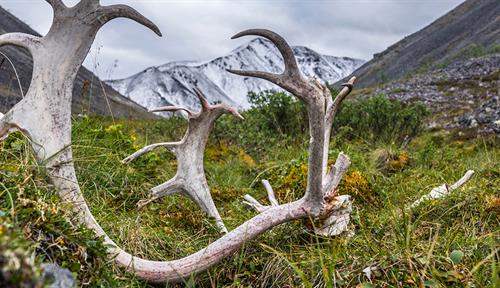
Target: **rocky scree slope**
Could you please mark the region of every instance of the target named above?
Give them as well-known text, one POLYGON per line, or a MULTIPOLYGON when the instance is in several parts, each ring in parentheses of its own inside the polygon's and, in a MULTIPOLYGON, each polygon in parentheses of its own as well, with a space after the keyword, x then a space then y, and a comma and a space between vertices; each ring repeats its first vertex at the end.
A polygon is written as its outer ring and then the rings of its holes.
MULTIPOLYGON (((199 109, 198 100, 192 91, 195 86, 200 89, 207 95, 209 102, 222 102, 240 108, 249 108, 247 97, 249 91, 258 92, 271 89, 278 89, 280 88, 264 80, 248 77, 242 77, 228 73, 225 69, 255 70, 282 73, 284 65, 282 57, 274 45, 266 39, 256 38, 232 51, 228 55, 205 62, 182 61, 169 63, 156 67, 152 67, 128 78, 119 80, 111 80, 106 82, 115 89, 145 107, 149 108, 167 105, 179 105, 195 110, 199 109)), ((310 78, 315 78, 323 82, 333 83, 346 76, 359 66, 365 61, 351 58, 322 55, 304 46, 293 47, 300 68, 304 76, 310 78)))
POLYGON ((401 100, 407 102, 420 101, 432 112, 429 123, 430 127, 444 128, 475 129, 481 134, 488 133, 494 133, 500 136, 500 53, 464 60, 459 60, 443 68, 437 68, 424 73, 420 73, 408 78, 381 85, 376 88, 363 89, 357 93, 362 97, 368 97, 380 94, 386 95, 390 99, 401 100))
POLYGON ((381 53, 375 54, 373 58, 351 74, 357 77, 357 87, 366 87, 401 78, 425 67, 434 67, 453 62, 455 60, 462 60, 468 58, 469 50, 489 50, 494 49, 499 50, 500 44, 500 0, 468 0, 421 30, 408 36, 391 46, 381 53))
MULTIPOLYGON (((73 98, 72 109, 74 114, 89 113, 101 115, 111 115, 111 111, 115 117, 128 118, 150 118, 154 116, 141 106, 120 94, 104 83, 102 88, 99 78, 88 70, 82 67, 77 75, 73 92, 73 98)), ((14 71, 10 64, 5 59, 0 68, 0 112, 6 112, 18 102, 21 100, 21 94, 14 71)), ((21 48, 10 46, 0 47, 0 51, 4 53, 12 60, 19 75, 24 93, 26 93, 30 84, 32 75, 33 65, 31 56, 27 50, 21 48)), ((0 34, 15 32, 20 32, 40 36, 38 33, 6 10, 0 7, 0 34)), ((4 57, 0 55, 0 64, 4 57)))

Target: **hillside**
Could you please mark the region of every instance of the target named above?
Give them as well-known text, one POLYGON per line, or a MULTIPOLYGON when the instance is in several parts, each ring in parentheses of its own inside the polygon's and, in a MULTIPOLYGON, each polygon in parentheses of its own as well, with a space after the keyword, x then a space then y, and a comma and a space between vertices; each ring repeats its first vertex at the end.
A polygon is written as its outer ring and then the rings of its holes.
POLYGON ((351 74, 358 76, 357 87, 364 87, 399 79, 417 70, 446 64, 456 60, 467 58, 471 53, 484 52, 495 49, 500 45, 500 2, 496 0, 468 0, 421 30, 405 38, 391 46, 381 53, 375 54, 373 58, 351 74))
POLYGON ((370 97, 382 94, 391 99, 409 103, 417 101, 423 103, 432 113, 428 120, 428 127, 433 128, 446 128, 475 131, 481 134, 495 133, 500 135, 500 54, 497 53, 469 59, 456 61, 447 66, 428 70, 424 73, 418 73, 400 80, 384 83, 374 87, 357 90, 354 94, 361 98, 370 97))
MULTIPOLYGON (((73 101, 72 108, 74 114, 89 113, 101 115, 111 115, 110 110, 115 117, 151 118, 153 116, 136 103, 123 96, 104 83, 105 96, 109 99, 106 102, 99 78, 88 70, 82 67, 77 76, 73 93, 73 101)), ((11 66, 7 61, 3 61, 3 65, 0 68, 0 112, 5 112, 17 103, 22 98, 16 76, 11 66)), ((0 52, 4 53, 12 60, 20 78, 24 93, 26 93, 30 83, 32 75, 32 59, 27 50, 16 47, 9 46, 0 48, 0 52)), ((0 6, 0 34, 15 32, 20 32, 35 35, 39 34, 13 15, 0 6)), ((0 63, 4 57, 0 55, 0 63)))
MULTIPOLYGON (((144 106, 149 108, 172 104, 185 106, 194 109, 198 108, 198 101, 192 90, 197 87, 204 91, 211 102, 220 101, 241 108, 249 108, 247 97, 249 91, 258 92, 266 90, 279 88, 269 82, 259 79, 239 76, 228 73, 226 69, 256 70, 280 73, 283 68, 283 61, 275 46, 269 40, 257 38, 235 49, 225 56, 204 62, 181 61, 168 63, 157 67, 151 67, 137 74, 125 79, 107 81, 111 86, 124 95, 144 106)), ((318 79, 324 82, 333 83, 349 74, 365 61, 357 59, 322 55, 309 48, 302 46, 294 46, 293 48, 302 72, 305 77, 318 79)))

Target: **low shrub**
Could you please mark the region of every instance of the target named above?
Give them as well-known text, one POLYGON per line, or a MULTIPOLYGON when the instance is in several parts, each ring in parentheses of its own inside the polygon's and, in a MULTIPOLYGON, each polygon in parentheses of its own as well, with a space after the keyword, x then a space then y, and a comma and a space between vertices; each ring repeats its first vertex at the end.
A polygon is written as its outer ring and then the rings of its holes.
POLYGON ((413 137, 423 130, 423 121, 428 112, 422 104, 417 103, 405 104, 399 101, 390 100, 381 95, 370 97, 370 98, 358 100, 345 101, 340 109, 334 124, 335 131, 345 130, 348 126, 347 138, 360 138, 370 142, 397 143, 401 143, 407 137, 413 137))

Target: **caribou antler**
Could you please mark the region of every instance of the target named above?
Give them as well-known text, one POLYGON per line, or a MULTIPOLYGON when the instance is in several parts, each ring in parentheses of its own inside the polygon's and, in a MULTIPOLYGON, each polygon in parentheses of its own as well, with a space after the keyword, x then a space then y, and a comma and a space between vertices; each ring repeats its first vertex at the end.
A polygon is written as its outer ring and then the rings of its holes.
POLYGON ((326 177, 328 157, 328 149, 333 119, 341 103, 351 91, 355 78, 353 77, 346 85, 333 102, 328 88, 315 80, 308 80, 303 77, 299 69, 292 49, 281 36, 271 31, 262 29, 251 29, 239 33, 232 37, 232 39, 250 35, 265 37, 274 43, 282 55, 284 60, 285 68, 283 74, 274 74, 266 72, 256 71, 250 71, 228 70, 229 72, 240 75, 261 78, 269 81, 292 93, 304 102, 308 113, 311 138, 309 150, 308 177, 306 193, 305 198, 315 204, 312 212, 314 216, 318 216, 322 212, 316 208, 322 207, 324 203, 323 186, 323 178, 326 177))
POLYGON ((217 225, 221 231, 227 233, 227 230, 212 199, 207 181, 205 175, 203 165, 204 151, 211 131, 216 120, 224 113, 229 113, 241 119, 244 119, 236 110, 224 104, 210 105, 202 93, 198 88, 194 90, 201 104, 202 109, 199 113, 195 113, 183 107, 169 106, 149 110, 156 112, 167 111, 171 112, 181 110, 187 112, 188 116, 188 128, 186 134, 180 142, 152 144, 147 146, 124 159, 122 162, 127 163, 156 148, 163 147, 169 150, 176 155, 178 162, 177 172, 175 176, 167 182, 152 188, 150 197, 138 203, 139 209, 155 200, 168 195, 179 192, 183 193, 192 198, 202 209, 206 214, 215 219, 217 225))
MULTIPOLYGON (((265 30, 248 30, 235 36, 256 35, 265 37, 273 41, 283 55, 285 62, 285 71, 281 76, 262 72, 233 72, 243 75, 263 78, 279 85, 296 96, 304 102, 308 112, 311 138, 309 152, 308 182, 304 197, 291 203, 271 207, 249 220, 200 251, 181 259, 170 261, 152 261, 135 257, 119 248, 107 235, 93 217, 82 195, 75 172, 71 147, 71 101, 73 82, 99 28, 112 18, 119 17, 130 18, 150 28, 160 35, 156 26, 129 7, 123 6, 101 7, 98 0, 82 0, 74 7, 68 8, 59 0, 46 0, 54 8, 54 21, 48 34, 42 38, 16 33, 0 36, 0 46, 10 44, 26 47, 33 54, 34 66, 32 83, 25 97, 0 120, 0 138, 6 137, 13 129, 20 130, 30 138, 38 161, 45 164, 47 173, 63 201, 70 205, 77 215, 77 220, 94 230, 97 236, 103 236, 105 242, 108 246, 108 253, 114 257, 115 262, 141 278, 151 282, 174 282, 181 281, 212 266, 238 250, 243 244, 276 226, 296 219, 313 218, 322 218, 330 213, 333 206, 330 202, 335 190, 324 192, 325 187, 335 187, 327 182, 342 176, 336 172, 337 176, 328 178, 326 173, 325 148, 330 140, 325 136, 328 105, 339 105, 341 101, 330 102, 331 98, 327 88, 314 81, 307 81, 301 75, 291 49, 283 38, 273 32, 265 30)), ((192 148, 203 150, 200 146, 196 147, 195 143, 192 148)))

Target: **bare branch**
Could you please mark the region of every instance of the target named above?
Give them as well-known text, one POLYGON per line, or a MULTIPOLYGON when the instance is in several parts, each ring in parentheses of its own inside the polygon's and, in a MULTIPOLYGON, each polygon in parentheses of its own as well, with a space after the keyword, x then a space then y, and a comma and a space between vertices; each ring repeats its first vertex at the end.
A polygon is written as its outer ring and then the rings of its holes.
POLYGON ((99 16, 98 21, 101 26, 113 19, 121 17, 130 19, 135 21, 147 27, 157 34, 158 36, 162 36, 160 29, 151 21, 134 9, 126 5, 116 4, 118 5, 104 6, 99 8, 98 13, 99 16))

